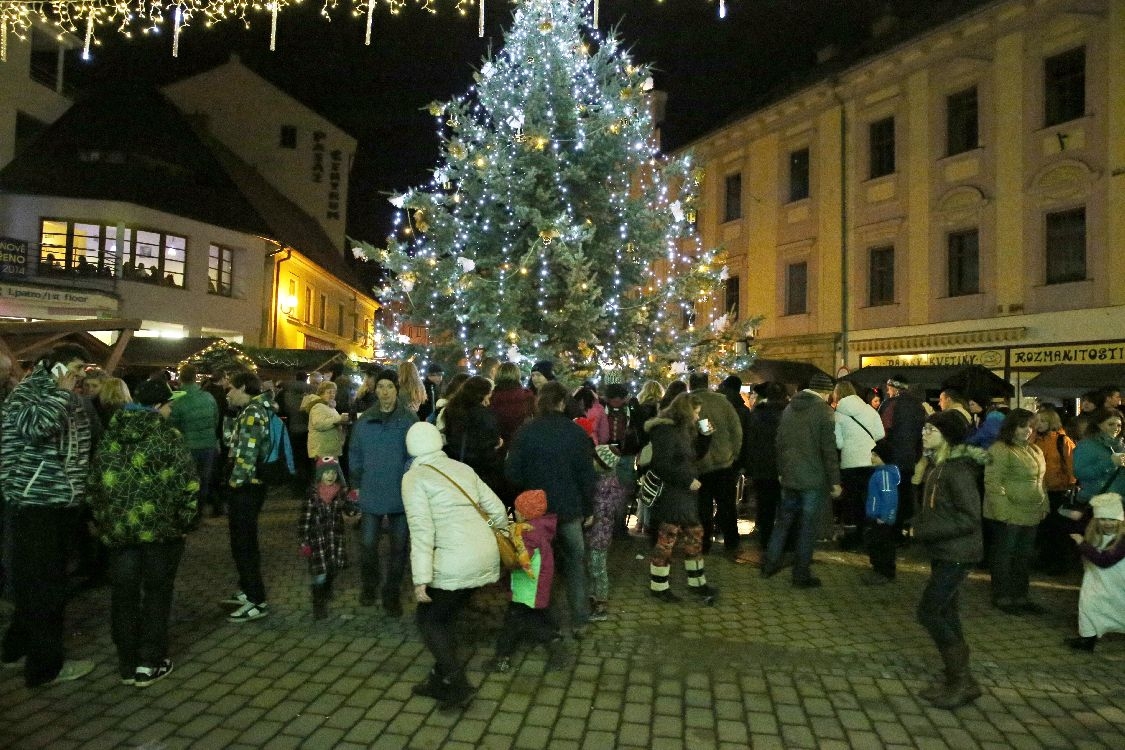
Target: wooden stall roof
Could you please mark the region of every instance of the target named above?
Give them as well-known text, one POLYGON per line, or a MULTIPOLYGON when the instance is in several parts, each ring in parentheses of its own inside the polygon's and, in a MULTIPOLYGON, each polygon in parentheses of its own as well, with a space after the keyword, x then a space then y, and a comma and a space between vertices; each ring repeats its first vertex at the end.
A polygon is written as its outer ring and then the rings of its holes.
POLYGON ((54 345, 63 341, 70 341, 81 345, 89 351, 93 360, 107 372, 112 372, 117 366, 135 331, 141 328, 141 319, 81 319, 70 320, 0 323, 0 350, 14 360, 30 359, 39 356, 54 345), (91 332, 115 332, 121 333, 112 347, 92 336, 91 332))

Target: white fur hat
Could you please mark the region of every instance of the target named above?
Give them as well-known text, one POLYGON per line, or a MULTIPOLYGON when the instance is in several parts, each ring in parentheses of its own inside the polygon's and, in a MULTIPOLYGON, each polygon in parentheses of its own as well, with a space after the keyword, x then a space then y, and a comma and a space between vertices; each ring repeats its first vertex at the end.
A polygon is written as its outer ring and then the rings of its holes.
POLYGON ((1120 521, 1125 521, 1125 510, 1123 510, 1121 494, 1113 493, 1104 493, 1093 497, 1090 502, 1093 512, 1093 517, 1099 519, 1114 519, 1120 521))

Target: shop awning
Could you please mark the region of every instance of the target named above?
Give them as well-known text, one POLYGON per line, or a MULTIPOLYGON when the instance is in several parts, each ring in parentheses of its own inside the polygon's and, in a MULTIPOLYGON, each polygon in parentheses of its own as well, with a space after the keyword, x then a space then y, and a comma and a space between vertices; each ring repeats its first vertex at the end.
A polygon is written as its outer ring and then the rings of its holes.
POLYGON ((1014 394, 1014 386, 991 371, 979 365, 934 365, 930 366, 901 366, 897 367, 877 366, 861 367, 843 378, 866 388, 882 387, 893 376, 901 377, 917 391, 939 391, 945 388, 955 388, 967 395, 978 394, 1010 399, 1014 394))
POLYGON ((1037 397, 1076 398, 1085 392, 1111 385, 1119 387, 1125 386, 1125 364, 1063 364, 1049 368, 1027 382, 1022 388, 1023 394, 1037 397))
POLYGON ((745 383, 775 382, 802 387, 806 385, 813 374, 819 373, 827 375, 823 370, 808 362, 757 358, 748 369, 739 374, 745 383))

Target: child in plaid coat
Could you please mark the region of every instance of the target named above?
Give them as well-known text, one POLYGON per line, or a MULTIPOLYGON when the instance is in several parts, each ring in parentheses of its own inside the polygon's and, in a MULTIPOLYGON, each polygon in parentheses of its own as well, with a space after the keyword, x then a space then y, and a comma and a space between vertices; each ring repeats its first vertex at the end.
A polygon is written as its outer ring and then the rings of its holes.
POLYGON ((338 460, 332 457, 322 457, 317 460, 313 482, 309 488, 299 526, 300 554, 307 559, 312 580, 311 589, 314 620, 327 618, 327 603, 332 594, 332 585, 335 573, 346 565, 346 556, 343 515, 355 513, 354 503, 349 500, 338 460))

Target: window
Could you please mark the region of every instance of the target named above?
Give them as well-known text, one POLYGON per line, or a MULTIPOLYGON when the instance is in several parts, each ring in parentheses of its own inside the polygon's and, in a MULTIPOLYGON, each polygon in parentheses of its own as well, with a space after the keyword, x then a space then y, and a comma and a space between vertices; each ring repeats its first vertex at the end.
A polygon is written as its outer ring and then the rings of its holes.
POLYGON ((303 316, 302 318, 304 323, 311 324, 312 318, 312 291, 311 287, 306 287, 304 297, 303 316))
POLYGON ((948 260, 948 296, 952 297, 979 294, 979 231, 974 229, 950 233, 947 238, 948 260))
POLYGON ((290 125, 283 125, 280 129, 279 147, 287 149, 297 149, 297 127, 290 125))
POLYGON ((232 288, 233 268, 233 250, 222 246, 211 244, 209 248, 208 271, 208 293, 228 297, 233 296, 232 288))
POLYGON ((869 128, 870 166, 870 177, 875 178, 895 173, 895 122, 894 117, 889 117, 871 124, 869 128))
POLYGON ((120 240, 118 226, 63 220, 41 221, 41 244, 39 270, 43 275, 116 276, 119 259, 122 265, 121 274, 125 279, 182 288, 184 284, 187 247, 185 237, 158 231, 122 227, 120 240))
POLYGON ((741 218, 741 207, 742 177, 740 172, 735 174, 728 175, 725 180, 725 199, 724 222, 736 220, 741 218))
POLYGON ((336 330, 338 336, 344 336, 345 308, 343 304, 338 304, 337 331, 336 330))
POLYGON ((1044 96, 1045 126, 1051 126, 1085 116, 1085 47, 1079 47, 1046 59, 1044 63, 1044 96))
POLYGON ((689 303, 681 307, 682 313, 682 328, 686 329, 690 329, 694 328, 696 320, 696 312, 693 304, 689 303))
POLYGON ((978 131, 978 112, 977 89, 975 87, 947 96, 947 156, 966 152, 977 148, 979 144, 978 131))
POLYGON ((1080 208, 1048 214, 1046 218, 1046 237, 1045 246, 1046 268, 1046 284, 1055 284, 1086 280, 1086 216, 1084 206, 1080 208))
POLYGON ((319 302, 317 314, 317 327, 323 330, 327 330, 326 319, 327 296, 322 294, 319 298, 319 302))
POLYGON ((810 193, 810 178, 809 174, 810 160, 810 153, 808 147, 790 153, 789 162, 789 201, 792 202, 808 198, 810 193))
POLYGON ((785 304, 785 315, 791 315, 807 314, 807 299, 808 266, 806 262, 788 264, 786 271, 785 304))
POLYGON ((728 319, 732 322, 738 320, 740 315, 740 281, 738 276, 732 276, 726 280, 724 291, 724 313, 728 315, 728 319))
POLYGON ((893 304, 895 300, 894 280, 894 246, 871 248, 869 252, 869 306, 875 306, 893 304))

